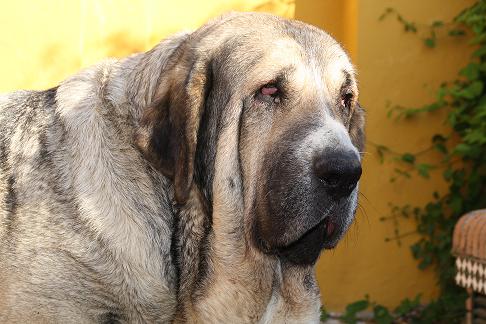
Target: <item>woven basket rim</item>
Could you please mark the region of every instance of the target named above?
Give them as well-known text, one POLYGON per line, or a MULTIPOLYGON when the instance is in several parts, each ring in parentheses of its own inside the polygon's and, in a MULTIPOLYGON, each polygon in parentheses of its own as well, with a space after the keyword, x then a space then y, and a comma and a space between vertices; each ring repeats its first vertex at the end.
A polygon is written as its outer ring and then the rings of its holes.
POLYGON ((451 253, 454 257, 459 258, 466 258, 469 260, 475 261, 478 263, 485 264, 486 266, 486 259, 482 259, 472 255, 462 254, 458 253, 454 251, 451 252, 451 253))

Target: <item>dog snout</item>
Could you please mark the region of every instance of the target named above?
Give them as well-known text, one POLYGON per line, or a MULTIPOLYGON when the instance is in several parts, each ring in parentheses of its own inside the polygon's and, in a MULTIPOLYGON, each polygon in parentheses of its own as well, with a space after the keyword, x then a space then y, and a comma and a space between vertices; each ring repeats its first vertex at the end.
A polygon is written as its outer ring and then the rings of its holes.
POLYGON ((317 155, 314 161, 314 171, 316 175, 322 183, 328 195, 329 195, 336 200, 350 195, 355 188, 361 176, 362 172, 361 163, 359 157, 356 152, 349 150, 325 150, 325 151, 317 155))

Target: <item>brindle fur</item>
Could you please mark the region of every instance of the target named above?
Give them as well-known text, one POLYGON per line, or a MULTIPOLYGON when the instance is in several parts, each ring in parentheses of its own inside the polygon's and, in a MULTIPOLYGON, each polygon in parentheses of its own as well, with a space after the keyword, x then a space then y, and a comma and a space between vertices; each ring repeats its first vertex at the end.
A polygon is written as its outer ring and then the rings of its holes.
POLYGON ((328 35, 314 27, 265 14, 235 13, 214 20, 192 33, 178 34, 163 41, 150 51, 119 60, 107 60, 70 77, 57 87, 44 91, 20 91, 0 96, 0 303, 0 323, 134 323, 151 322, 251 323, 318 322, 320 301, 313 268, 322 243, 300 238, 324 217, 315 208, 329 210, 339 225, 338 235, 329 244, 334 245, 352 221, 356 206, 357 189, 340 205, 341 215, 333 206, 317 205, 306 179, 308 158, 313 151, 342 145, 363 151, 363 112, 354 99, 350 113, 339 110, 339 92, 345 81, 357 98, 357 89, 353 68, 340 46, 328 35), (279 105, 257 101, 255 94, 263 84, 281 82, 286 89, 279 105), (282 210, 269 215, 269 206, 275 202, 289 209, 286 221, 279 218, 282 210), (282 192, 291 187, 301 191, 282 192))

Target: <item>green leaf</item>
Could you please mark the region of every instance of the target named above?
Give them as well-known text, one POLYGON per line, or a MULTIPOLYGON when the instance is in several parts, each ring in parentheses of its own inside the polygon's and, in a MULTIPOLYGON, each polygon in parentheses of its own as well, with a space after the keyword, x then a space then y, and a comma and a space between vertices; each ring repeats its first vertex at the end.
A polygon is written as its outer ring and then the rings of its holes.
POLYGON ((448 34, 450 36, 454 37, 461 36, 465 35, 465 31, 461 29, 451 29, 448 34))
POLYGON ((444 98, 448 93, 448 91, 446 85, 441 85, 437 91, 437 101, 439 102, 443 102, 444 98))
POLYGON ((475 45, 480 44, 486 41, 486 34, 480 33, 476 33, 478 34, 474 37, 472 39, 469 43, 472 45, 475 45))
POLYGON ((368 299, 364 299, 366 300, 360 300, 350 304, 346 306, 345 311, 345 312, 341 318, 345 323, 352 324, 356 323, 357 321, 356 315, 357 313, 365 310, 369 307, 370 303, 368 299))
POLYGON ((469 63, 465 68, 460 71, 460 75, 462 75, 472 81, 478 79, 479 75, 479 64, 475 63, 469 63))
POLYGON ((463 201, 462 197, 458 196, 452 196, 450 201, 449 204, 450 208, 452 209, 454 213, 460 213, 462 209, 463 205, 463 201))
POLYGON ((481 81, 474 81, 467 86, 465 87, 456 94, 460 97, 462 97, 468 99, 473 99, 477 97, 482 93, 484 85, 481 81))
POLYGON ((399 175, 407 178, 411 178, 411 177, 410 173, 404 170, 398 169, 399 168, 394 168, 394 172, 399 175))
POLYGON ((326 321, 330 316, 326 309, 323 307, 321 307, 321 311, 320 320, 322 321, 326 321))
POLYGON ((424 39, 424 43, 427 47, 432 48, 434 48, 436 46, 436 42, 434 38, 429 37, 429 38, 424 39))
POLYGON ((412 164, 414 163, 416 159, 414 155, 410 153, 406 153, 401 156, 401 160, 407 163, 412 164))
POLYGON ((475 144, 482 145, 486 143, 486 134, 483 129, 470 129, 463 138, 463 140, 469 144, 475 144))
POLYGON ((418 163, 416 167, 419 174, 420 175, 425 178, 428 178, 429 176, 429 172, 433 167, 429 164, 424 163, 420 163, 419 165, 418 163))
POLYGON ((446 181, 450 181, 452 178, 453 174, 453 170, 450 168, 446 169, 443 173, 443 176, 446 181))
POLYGON ((418 307, 420 306, 420 304, 421 294, 418 294, 412 301, 408 298, 402 300, 400 304, 394 311, 398 316, 401 316, 406 315, 414 310, 418 307))
POLYGON ((441 27, 444 25, 443 21, 434 21, 431 26, 432 27, 434 28, 441 27))
POLYGON ((435 134, 432 138, 432 142, 435 143, 442 143, 446 141, 447 140, 443 135, 439 134, 435 134))
POLYGON ((486 55, 486 46, 483 46, 481 47, 475 51, 474 51, 472 55, 474 56, 472 57, 481 57, 486 55))
POLYGON ((393 323, 393 318, 390 313, 388 309, 380 305, 376 305, 373 309, 374 319, 378 324, 389 324, 393 323))
MULTIPOLYGON (((421 109, 424 112, 431 112, 440 109, 443 105, 443 103, 441 102, 436 102, 431 104, 423 106, 421 109)), ((419 110, 418 112, 420 112, 419 110)))
POLYGON ((460 143, 454 148, 453 153, 463 156, 467 156, 467 155, 471 154, 471 153, 473 149, 470 145, 462 143, 460 143))
POLYGON ((385 19, 383 18, 385 18, 392 13, 396 11, 392 8, 388 7, 388 9, 387 7, 382 15, 380 15, 379 20, 381 21, 385 19))
POLYGON ((483 63, 479 65, 479 70, 483 72, 486 72, 486 63, 483 63))
POLYGON ((346 310, 345 308, 347 314, 355 314, 362 311, 366 310, 369 306, 370 304, 368 300, 360 300, 346 306, 346 310))
POLYGON ((389 151, 388 147, 387 147, 383 145, 377 145, 376 148, 377 153, 381 164, 385 163, 384 162, 384 154, 389 151))
POLYGON ((404 29, 407 33, 408 32, 416 33, 417 31, 416 25, 414 23, 403 20, 403 18, 399 17, 399 20, 403 23, 404 29))
MULTIPOLYGON (((452 174, 452 176, 451 180, 453 181, 453 185, 460 186, 462 186, 464 182, 465 178, 465 171, 463 170, 454 170, 452 174)), ((453 197, 457 196, 458 194, 457 192, 453 192, 453 197)))
POLYGON ((420 246, 417 244, 415 244, 410 247, 412 254, 415 257, 413 258, 418 258, 420 255, 420 246))
POLYGON ((448 150, 446 146, 442 143, 438 143, 434 145, 434 147, 437 151, 441 153, 446 154, 448 153, 448 150))
POLYGON ((426 255, 426 257, 425 255, 420 263, 419 262, 418 268, 421 270, 423 270, 430 266, 432 263, 432 259, 430 255, 426 255))

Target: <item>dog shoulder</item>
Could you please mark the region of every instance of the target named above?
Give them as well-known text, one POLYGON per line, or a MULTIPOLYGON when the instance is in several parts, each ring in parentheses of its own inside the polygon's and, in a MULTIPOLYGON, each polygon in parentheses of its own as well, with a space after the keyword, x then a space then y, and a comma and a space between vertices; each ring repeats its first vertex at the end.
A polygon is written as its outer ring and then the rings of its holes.
POLYGON ((93 117, 96 112, 106 106, 107 100, 106 96, 107 86, 113 74, 117 67, 118 60, 107 60, 88 68, 70 77, 62 82, 58 89, 56 97, 58 104, 57 111, 59 115, 67 124, 67 126, 75 126, 76 123, 93 117))

